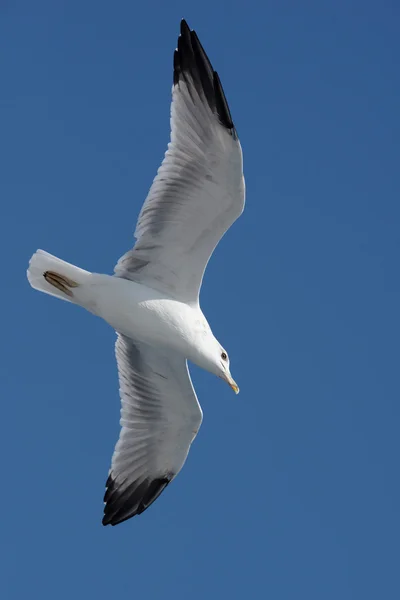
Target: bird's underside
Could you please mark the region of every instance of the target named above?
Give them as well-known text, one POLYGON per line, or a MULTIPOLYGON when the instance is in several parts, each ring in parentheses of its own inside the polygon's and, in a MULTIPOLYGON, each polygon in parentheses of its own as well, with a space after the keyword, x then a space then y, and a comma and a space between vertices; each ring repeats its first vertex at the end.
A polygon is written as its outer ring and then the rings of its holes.
MULTIPOLYGON (((197 36, 183 19, 177 48, 174 53, 171 116, 171 142, 139 215, 135 233, 136 243, 117 263, 114 276, 100 276, 78 268, 39 249, 32 257, 28 271, 30 286, 43 292, 82 306, 95 314, 95 302, 90 295, 95 277, 108 277, 108 285, 129 286, 150 289, 181 307, 180 320, 185 308, 198 307, 199 295, 203 274, 209 259, 220 239, 243 211, 245 194, 240 143, 218 75, 214 70, 197 36)), ((191 381, 185 356, 193 355, 165 351, 127 336, 123 329, 111 323, 118 331, 116 351, 121 401, 121 431, 113 456, 106 485, 103 525, 116 525, 143 512, 156 500, 182 468, 202 421, 202 412, 191 381)), ((222 375, 209 367, 207 362, 200 366, 226 379, 237 393, 238 389, 230 374, 228 361, 226 368, 219 363, 228 357, 212 335, 218 354, 216 364, 220 365, 222 375)), ((110 304, 117 318, 122 314, 121 305, 116 302, 110 304)), ((199 354, 198 343, 191 346, 199 354)), ((127 308, 131 319, 131 304, 127 308)))
MULTIPOLYGON (((244 205, 244 188, 241 164, 241 150, 221 83, 195 33, 182 21, 178 47, 174 55, 174 75, 171 144, 139 217, 135 235, 138 239, 134 249, 121 258, 116 267, 116 274, 137 281, 150 282, 171 294, 189 301, 197 299, 204 270, 210 255, 224 232, 241 213, 244 205), (186 227, 184 211, 173 215, 170 193, 176 198, 179 211, 182 203, 193 204, 191 219, 201 224, 202 214, 211 202, 208 218, 218 225, 212 228, 207 221, 202 226, 207 235, 195 229, 180 263, 180 257, 173 253, 171 260, 175 269, 170 269, 169 258, 170 237, 178 237, 184 244, 186 227), (195 277, 185 268, 190 262, 191 245, 198 252, 195 277), (171 232, 171 218, 175 223, 182 219, 182 225, 171 232), (228 188, 228 181, 238 181, 233 193, 228 188), (157 246, 162 240, 166 248, 157 246), (168 228, 163 225, 162 218, 168 223, 168 228), (210 161, 218 168, 213 171, 210 161), (200 241, 193 245, 197 235, 200 241), (202 248, 200 240, 205 240, 202 248)), ((201 424, 201 410, 187 373, 181 380, 187 383, 180 396, 196 409, 185 416, 186 422, 182 427, 191 429, 190 435, 184 442, 184 451, 161 470, 147 469, 136 478, 135 472, 129 477, 129 470, 147 451, 145 441, 135 455, 127 447, 123 462, 119 463, 118 446, 129 433, 124 424, 124 399, 121 419, 122 429, 107 484, 103 524, 115 525, 145 510, 156 500, 183 465, 192 440, 201 424)), ((165 389, 160 400, 165 402, 165 389)), ((172 431, 166 437, 178 435, 172 431)), ((187 409, 180 408, 185 414, 187 409)))

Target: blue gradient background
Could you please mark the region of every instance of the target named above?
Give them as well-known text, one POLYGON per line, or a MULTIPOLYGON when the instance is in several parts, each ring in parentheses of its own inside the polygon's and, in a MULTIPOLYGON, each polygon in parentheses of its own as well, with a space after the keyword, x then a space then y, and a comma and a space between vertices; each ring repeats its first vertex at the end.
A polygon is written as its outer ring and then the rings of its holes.
POLYGON ((125 598, 322 600, 399 599, 399 549, 399 301, 399 5, 393 1, 261 2, 169 2, 8 0, 0 4, 1 88, 0 194, 1 200, 1 408, 0 437, 2 464, 0 580, 5 599, 125 598), (120 425, 113 330, 82 310, 31 291, 24 275, 29 257, 38 246, 92 271, 111 272, 116 259, 131 246, 135 220, 168 142, 172 55, 183 15, 197 32, 221 77, 243 145, 247 186, 247 210, 223 241, 208 267, 201 302, 215 333, 231 354, 233 374, 242 388, 238 398, 217 378, 193 368, 193 377, 206 418, 181 475, 145 514, 113 529, 101 527, 103 488, 120 425))

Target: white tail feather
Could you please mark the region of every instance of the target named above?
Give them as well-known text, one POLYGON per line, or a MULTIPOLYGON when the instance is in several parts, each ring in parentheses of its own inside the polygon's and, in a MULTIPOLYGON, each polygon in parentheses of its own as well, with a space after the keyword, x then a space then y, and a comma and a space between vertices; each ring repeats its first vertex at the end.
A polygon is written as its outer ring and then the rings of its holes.
POLYGON ((88 271, 82 269, 64 261, 44 251, 39 249, 30 259, 27 275, 30 285, 35 289, 69 302, 74 302, 74 297, 68 295, 47 281, 44 276, 45 271, 52 271, 74 282, 79 286, 90 281, 92 274, 88 271))

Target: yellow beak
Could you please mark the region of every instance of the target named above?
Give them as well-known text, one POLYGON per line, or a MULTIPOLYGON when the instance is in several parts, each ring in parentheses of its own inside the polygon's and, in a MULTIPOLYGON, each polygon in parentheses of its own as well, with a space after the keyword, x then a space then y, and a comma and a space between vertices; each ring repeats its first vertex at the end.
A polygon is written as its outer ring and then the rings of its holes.
POLYGON ((233 379, 229 373, 226 378, 227 383, 228 383, 235 393, 238 394, 239 392, 239 388, 235 381, 233 379))

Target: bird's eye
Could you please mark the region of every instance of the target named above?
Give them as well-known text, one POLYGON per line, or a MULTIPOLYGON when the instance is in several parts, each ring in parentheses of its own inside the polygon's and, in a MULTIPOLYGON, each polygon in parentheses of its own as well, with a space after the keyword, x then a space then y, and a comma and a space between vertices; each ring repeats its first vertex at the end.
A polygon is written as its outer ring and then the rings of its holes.
POLYGON ((221 357, 225 362, 227 359, 227 354, 224 352, 221 353, 221 357))

